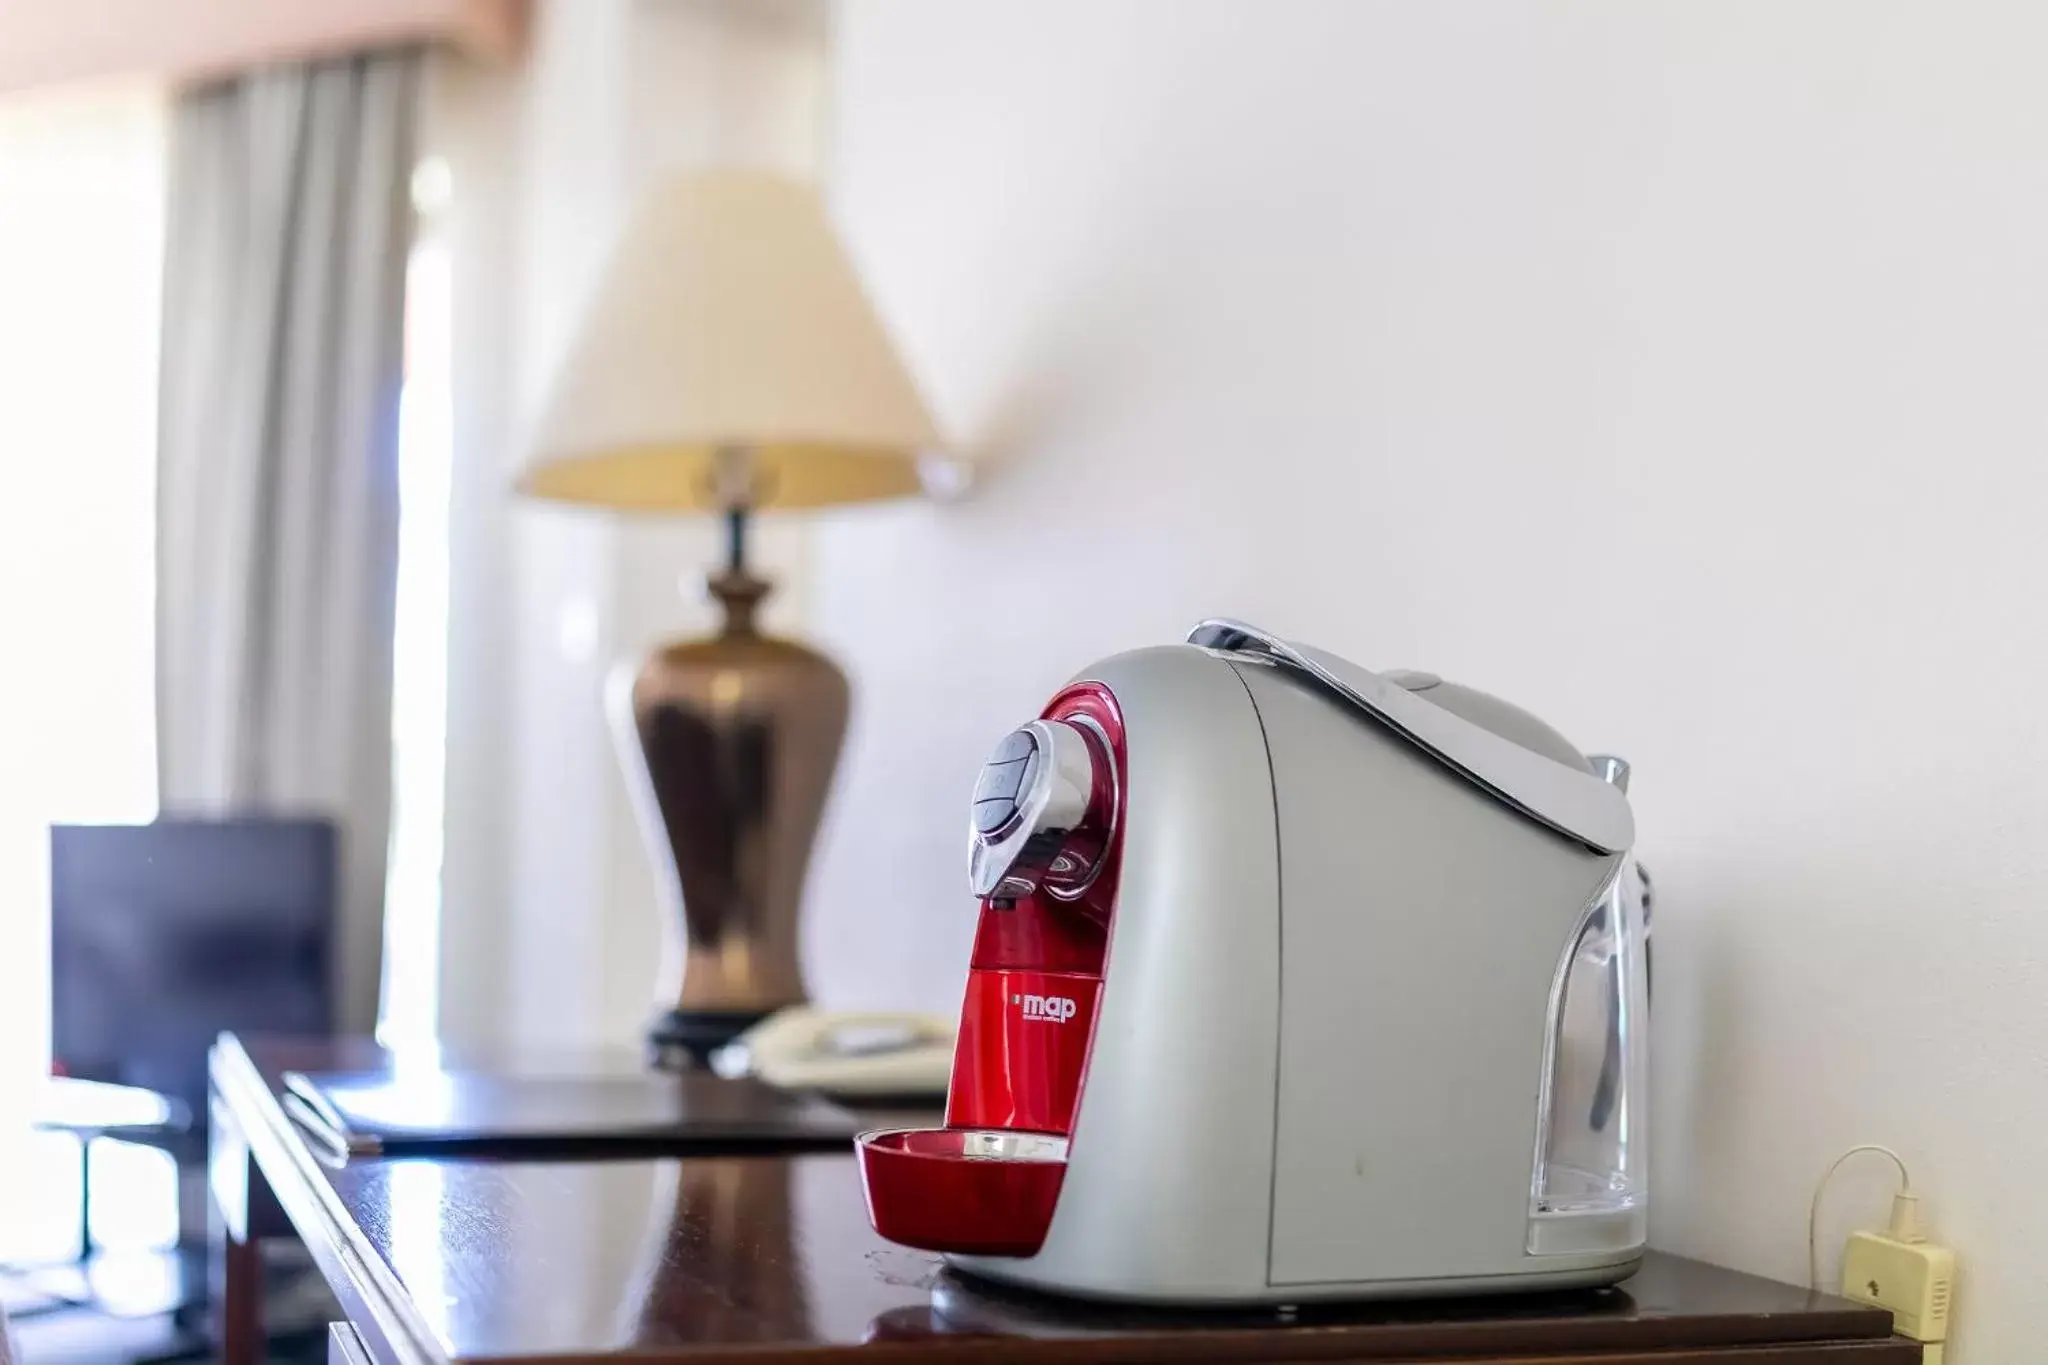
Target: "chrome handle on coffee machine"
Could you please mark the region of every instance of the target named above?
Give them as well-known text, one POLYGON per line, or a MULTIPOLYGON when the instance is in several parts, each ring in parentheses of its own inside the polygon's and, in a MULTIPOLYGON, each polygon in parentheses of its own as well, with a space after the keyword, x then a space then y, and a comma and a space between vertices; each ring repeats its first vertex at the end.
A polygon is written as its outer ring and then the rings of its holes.
POLYGON ((1624 790, 1582 769, 1569 767, 1471 723, 1411 693, 1378 674, 1308 646, 1295 644, 1246 623, 1227 619, 1203 620, 1187 637, 1189 644, 1259 660, 1291 670, 1342 704, 1388 728, 1469 781, 1530 818, 1603 854, 1623 853, 1633 844, 1634 819, 1624 790))
POLYGON ((1097 761, 1089 735, 1075 722, 1037 720, 1011 733, 997 747, 983 767, 975 789, 970 822, 969 867, 971 888, 977 896, 1002 900, 1020 898, 1044 886, 1065 898, 1080 893, 1096 870, 1089 850, 1068 850, 1069 836, 1082 825, 1096 799, 1097 761))

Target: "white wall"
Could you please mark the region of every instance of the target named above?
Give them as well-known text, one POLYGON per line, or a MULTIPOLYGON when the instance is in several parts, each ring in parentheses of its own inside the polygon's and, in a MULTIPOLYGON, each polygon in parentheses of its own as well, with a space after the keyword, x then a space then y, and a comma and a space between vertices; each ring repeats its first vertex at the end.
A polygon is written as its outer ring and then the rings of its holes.
MULTIPOLYGON (((2048 802, 2044 591, 2048 343, 2048 11, 2036 5, 1841 0, 1597 3, 848 0, 840 14, 833 189, 851 247, 949 428, 1001 463, 970 504, 862 510, 824 522, 814 542, 813 627, 857 680, 856 732, 814 882, 809 961, 826 1000, 955 1005, 971 921, 959 847, 965 789, 986 747, 1073 669, 1110 650, 1174 638, 1201 614, 1236 613, 1382 666, 1425 666, 1517 699, 1587 745, 1632 757, 1645 855, 1658 875, 1656 1242, 1793 1281, 1804 1277, 1804 1206, 1820 1168, 1851 1142, 1885 1140, 1907 1152, 1939 1234, 1962 1249, 1957 1365, 2034 1359, 2048 1330, 2048 1236, 2039 1135, 2048 1124, 2048 802)), ((1881 1213, 1882 1171, 1845 1177, 1827 1241, 1881 1213)))

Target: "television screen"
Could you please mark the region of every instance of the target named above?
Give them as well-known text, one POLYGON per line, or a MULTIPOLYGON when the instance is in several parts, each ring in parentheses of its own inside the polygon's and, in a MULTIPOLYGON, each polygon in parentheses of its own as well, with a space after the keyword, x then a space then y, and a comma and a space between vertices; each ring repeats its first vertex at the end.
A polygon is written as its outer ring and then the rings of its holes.
POLYGON ((206 1054, 221 1030, 319 1036, 333 1031, 332 957, 337 879, 337 831, 327 821, 239 819, 226 821, 165 820, 142 826, 52 826, 51 837, 52 1070, 61 1075, 141 1087, 183 1100, 202 1121, 206 1110, 206 1054))

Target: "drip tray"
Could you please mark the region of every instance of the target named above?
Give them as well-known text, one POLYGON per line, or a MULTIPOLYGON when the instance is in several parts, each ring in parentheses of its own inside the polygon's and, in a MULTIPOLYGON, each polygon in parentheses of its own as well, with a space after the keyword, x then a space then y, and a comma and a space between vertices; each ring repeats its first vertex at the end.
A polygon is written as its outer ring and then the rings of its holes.
POLYGON ((974 1255, 1029 1256, 1036 1253, 1046 1237, 1065 1171, 1069 1139, 1056 1134, 996 1129, 937 1128, 881 1130, 862 1134, 855 1140, 867 1206, 875 1231, 891 1241, 932 1251, 974 1255))

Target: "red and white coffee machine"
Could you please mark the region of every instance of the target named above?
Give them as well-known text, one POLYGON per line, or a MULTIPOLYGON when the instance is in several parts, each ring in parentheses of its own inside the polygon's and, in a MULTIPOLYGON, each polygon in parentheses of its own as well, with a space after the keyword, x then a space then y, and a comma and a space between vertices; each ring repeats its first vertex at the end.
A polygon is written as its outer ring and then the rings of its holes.
POLYGON ((1595 1285, 1626 1277, 1645 1241, 1644 972, 1639 910, 1619 874, 1634 834, 1627 796, 1549 726, 1500 700, 1422 673, 1376 673, 1237 622, 1209 621, 1183 645, 1121 653, 1088 669, 992 752, 973 793, 968 862, 980 910, 943 1128, 868 1132, 857 1142, 869 1213, 883 1237, 939 1252, 967 1272, 1053 1291, 1134 1302, 1270 1302, 1595 1285))

